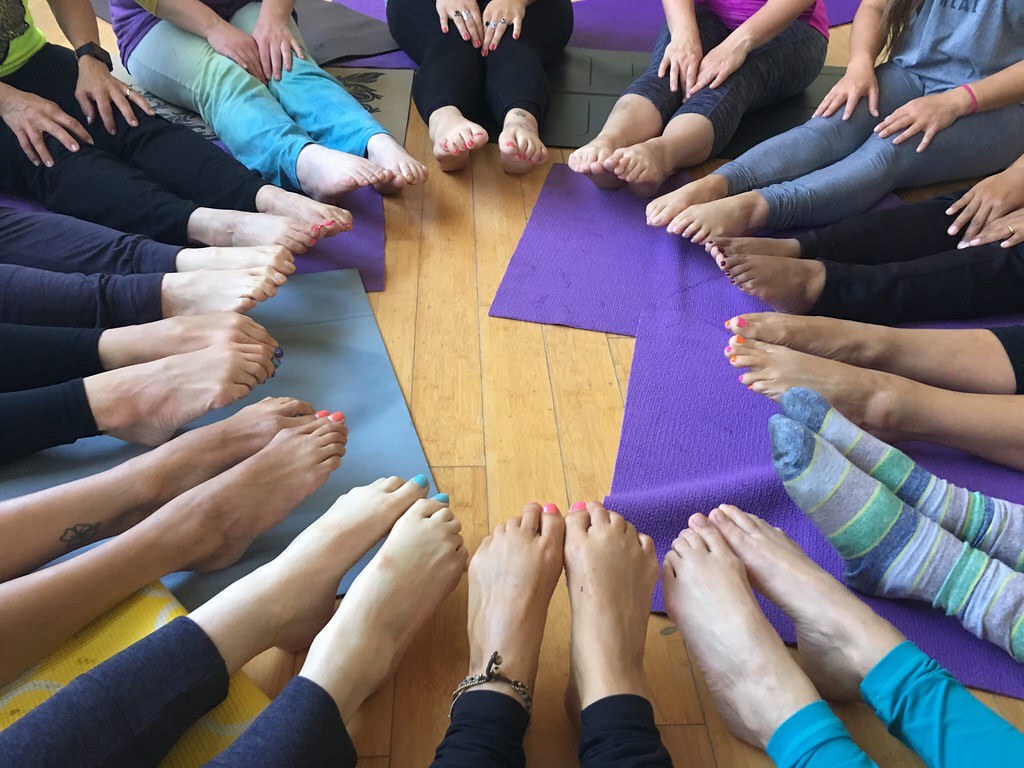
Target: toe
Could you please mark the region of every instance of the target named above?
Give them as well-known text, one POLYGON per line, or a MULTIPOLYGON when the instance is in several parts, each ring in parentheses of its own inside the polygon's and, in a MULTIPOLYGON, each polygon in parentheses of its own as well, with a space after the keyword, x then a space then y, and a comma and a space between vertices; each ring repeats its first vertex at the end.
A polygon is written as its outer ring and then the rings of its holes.
POLYGON ((574 507, 566 516, 566 526, 568 534, 585 534, 591 524, 591 517, 590 513, 585 507, 581 508, 574 507))
POLYGON ((545 505, 543 514, 541 520, 541 536, 545 538, 549 538, 553 539, 557 542, 563 542, 566 530, 566 522, 560 513, 557 507, 553 505, 545 505))
POLYGON ((722 553, 733 554, 731 549, 718 528, 711 524, 707 517, 702 514, 692 515, 690 519, 691 529, 699 536, 708 550, 713 553, 722 553))
POLYGON ((590 514, 591 522, 591 526, 606 525, 610 525, 611 521, 611 516, 606 508, 602 504, 595 502, 587 502, 586 505, 587 510, 590 514))
POLYGON ((418 515, 425 518, 431 517, 437 512, 447 506, 447 505, 432 498, 420 498, 413 503, 409 510, 410 513, 418 515))
POLYGON ((540 528, 542 509, 539 505, 533 504, 529 504, 523 509, 521 527, 527 531, 535 534, 539 532, 540 528))

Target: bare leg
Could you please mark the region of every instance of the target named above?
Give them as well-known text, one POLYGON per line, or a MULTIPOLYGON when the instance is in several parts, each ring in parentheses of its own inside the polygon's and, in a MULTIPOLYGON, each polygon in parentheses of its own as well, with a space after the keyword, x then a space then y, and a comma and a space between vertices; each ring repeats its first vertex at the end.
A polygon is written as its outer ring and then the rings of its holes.
POLYGON ((310 404, 288 398, 267 398, 220 422, 188 432, 158 448, 101 473, 21 497, 0 502, 0 538, 5 542, 4 557, 0 565, 0 581, 20 576, 62 555, 100 539, 121 534, 176 497, 261 450, 280 430, 312 421, 313 410, 310 404))
MULTIPOLYGON (((793 620, 797 633, 800 664, 820 692, 834 700, 860 700, 859 686, 865 675, 894 648, 906 639, 897 630, 811 560, 784 532, 733 506, 723 505, 710 513, 710 519, 744 566, 755 589, 784 610, 793 620)), ((690 525, 707 526, 709 521, 701 514, 690 525)))
POLYGON ((959 449, 1016 469, 1024 469, 1024 442, 1017 427, 1024 416, 1024 398, 1014 395, 967 394, 925 385, 896 375, 860 368, 759 341, 747 340, 735 346, 730 361, 735 368, 749 368, 739 381, 754 391, 776 400, 791 387, 800 386, 819 392, 839 411, 864 429, 887 441, 920 440, 959 449))
POLYGON ((501 164, 504 171, 511 174, 522 174, 527 172, 536 164, 545 163, 549 153, 539 136, 539 127, 536 117, 525 110, 516 108, 508 111, 505 115, 503 129, 498 139, 501 156, 501 164))
POLYGON ((573 171, 587 175, 600 189, 618 189, 625 183, 603 166, 616 150, 656 137, 661 133, 663 126, 660 113, 648 99, 635 94, 627 94, 619 98, 599 134, 589 143, 573 152, 568 159, 568 165, 573 171))
POLYGON ((673 118, 666 127, 662 135, 617 150, 604 163, 605 169, 627 183, 632 191, 640 197, 651 197, 657 193, 667 177, 679 168, 691 166, 704 161, 710 156, 714 139, 713 125, 706 117, 695 114, 685 114, 673 118))
POLYGON ((695 515, 690 520, 690 527, 679 534, 665 560, 663 571, 663 591, 667 611, 684 636, 688 650, 697 660, 717 708, 732 734, 764 750, 773 734, 791 716, 821 698, 812 683, 802 671, 762 613, 753 596, 744 566, 717 529, 695 515))
POLYGON ((277 433, 265 448, 223 473, 183 493, 126 532, 66 562, 0 584, 0 643, 5 650, 0 660, 0 681, 6 681, 54 650, 73 633, 128 596, 160 577, 179 570, 216 569, 235 561, 256 535, 281 521, 304 497, 317 488, 340 463, 346 433, 343 422, 315 419, 277 433))
POLYGON ((460 170, 468 164, 470 152, 486 146, 489 137, 486 131, 479 125, 467 119, 457 107, 447 106, 436 110, 429 116, 428 127, 429 137, 433 144, 433 154, 441 169, 446 172, 460 170))
POLYGON ((619 694, 648 695, 643 669, 643 661, 651 598, 658 572, 653 542, 619 515, 589 501, 583 508, 575 504, 566 521, 565 569, 572 613, 572 627, 570 655, 570 687, 567 693, 568 705, 579 711, 606 697, 619 694))
POLYGON ((98 430, 121 439, 145 445, 157 445, 167 441, 183 425, 211 410, 225 406, 246 395, 256 386, 274 374, 274 351, 265 344, 240 344, 231 342, 99 374, 84 379, 86 396, 98 430))
POLYGON ((726 326, 740 337, 783 346, 812 355, 893 374, 936 387, 963 392, 1012 395, 1016 393, 1016 377, 1005 350, 994 334, 984 329, 925 329, 895 328, 824 317, 800 317, 778 313, 754 313, 732 318, 726 326))

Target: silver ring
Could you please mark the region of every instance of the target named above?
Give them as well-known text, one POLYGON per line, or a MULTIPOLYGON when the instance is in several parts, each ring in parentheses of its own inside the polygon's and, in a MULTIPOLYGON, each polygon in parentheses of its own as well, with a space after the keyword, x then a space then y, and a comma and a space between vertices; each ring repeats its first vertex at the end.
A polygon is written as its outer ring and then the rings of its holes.
POLYGON ((506 24, 508 23, 505 18, 501 18, 497 23, 498 24, 506 24))
POLYGON ((470 12, 467 10, 461 10, 460 14, 464 20, 468 20, 471 16, 470 12))
POLYGON ((452 12, 450 15, 450 18, 454 20, 458 18, 459 16, 460 15, 456 12, 452 12))

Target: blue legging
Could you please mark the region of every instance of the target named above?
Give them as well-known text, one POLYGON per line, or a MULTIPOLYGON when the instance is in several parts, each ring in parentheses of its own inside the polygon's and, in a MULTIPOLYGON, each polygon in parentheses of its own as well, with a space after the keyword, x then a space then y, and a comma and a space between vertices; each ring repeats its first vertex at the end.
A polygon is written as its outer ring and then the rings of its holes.
MULTIPOLYGON (((318 66, 306 48, 306 60, 294 57, 291 72, 283 72, 280 82, 272 79, 266 87, 230 59, 215 52, 205 40, 166 21, 161 21, 148 32, 131 54, 127 65, 140 85, 158 96, 199 113, 238 160, 273 184, 300 191, 295 164, 302 149, 312 143, 364 157, 370 137, 386 130, 333 77, 318 66)), ((262 4, 249 3, 231 16, 231 25, 251 34, 262 4)), ((291 31, 301 43, 302 37, 293 19, 289 21, 291 31)))
POLYGON ((865 98, 861 100, 849 121, 842 121, 842 109, 830 118, 819 117, 763 142, 715 172, 725 177, 730 195, 758 189, 769 205, 767 229, 822 226, 865 212, 892 189, 970 178, 998 172, 1024 154, 1024 105, 1017 104, 960 118, 938 134, 924 153, 916 152, 921 135, 897 145, 872 133, 877 122, 909 101, 928 94, 928 84, 912 72, 890 62, 877 68, 880 119, 871 115, 865 98))
MULTIPOLYGON (((860 686, 862 695, 891 733, 915 752, 932 768, 960 768, 973 765, 995 768, 1019 766, 1024 750, 1024 735, 975 698, 935 661, 908 641, 895 648, 871 670, 860 686)), ((799 710, 779 727, 767 746, 767 752, 779 768, 865 768, 876 765, 855 744, 843 725, 822 700, 799 710)))

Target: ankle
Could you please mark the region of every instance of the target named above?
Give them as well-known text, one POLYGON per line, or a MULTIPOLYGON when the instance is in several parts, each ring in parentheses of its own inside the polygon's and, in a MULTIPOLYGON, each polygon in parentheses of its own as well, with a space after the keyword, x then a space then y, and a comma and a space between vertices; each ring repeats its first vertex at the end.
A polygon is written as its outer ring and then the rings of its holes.
POLYGON ((118 430, 136 423, 138 416, 131 393, 122 393, 120 384, 121 376, 116 372, 105 372, 85 378, 83 382, 87 401, 98 431, 102 433, 118 430))
POLYGON ((380 686, 390 672, 390 664, 385 666, 379 661, 383 658, 392 658, 394 653, 389 654, 383 646, 386 642, 384 637, 377 637, 367 628, 350 627, 347 637, 338 638, 333 636, 336 631, 332 622, 315 638, 299 674, 317 684, 329 694, 337 706, 343 722, 348 723, 362 705, 380 686))
POLYGON ((618 695, 635 695, 647 698, 648 693, 642 658, 634 659, 599 660, 591 658, 586 660, 574 659, 574 681, 582 711, 592 704, 605 698, 618 695))
POLYGON ((135 326, 127 326, 105 330, 100 336, 97 347, 101 365, 104 371, 109 371, 146 361, 147 331, 151 324, 135 326))
MULTIPOLYGON (((264 184, 257 192, 255 198, 255 207, 257 212, 265 213, 271 210, 276 202, 279 194, 283 191, 270 184, 264 184)), ((299 157, 301 157, 306 148, 300 151, 299 157)))

